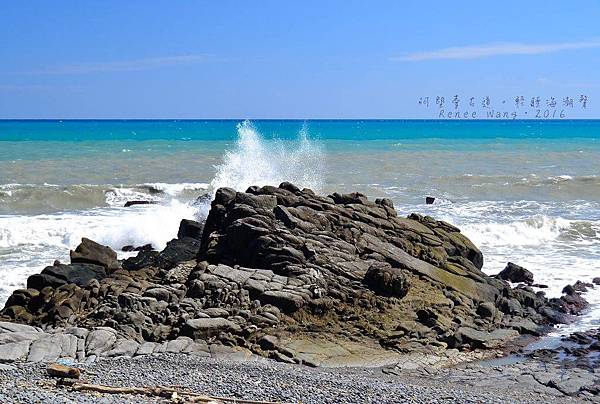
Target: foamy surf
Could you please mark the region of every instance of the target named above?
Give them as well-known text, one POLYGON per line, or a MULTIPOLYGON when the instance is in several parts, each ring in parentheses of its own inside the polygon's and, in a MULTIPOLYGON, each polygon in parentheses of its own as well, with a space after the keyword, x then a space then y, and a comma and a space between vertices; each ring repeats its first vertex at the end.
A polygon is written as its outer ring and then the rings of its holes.
POLYGON ((28 276, 39 271, 45 266, 50 265, 57 259, 68 262, 69 250, 75 248, 81 241, 81 237, 88 237, 117 251, 126 245, 142 245, 150 243, 157 249, 162 249, 177 233, 179 222, 184 218, 193 219, 197 210, 191 204, 173 200, 165 204, 146 205, 127 208, 97 208, 82 212, 21 216, 0 216, 0 258, 2 262, 2 269, 0 273, 0 304, 3 304, 8 295, 13 289, 23 287, 28 276))
MULTIPOLYGON (((548 286, 536 289, 544 292, 549 297, 559 297, 567 284, 572 284, 579 280, 588 283, 600 275, 600 220, 584 220, 583 217, 589 217, 586 209, 591 208, 576 202, 562 204, 525 201, 502 203, 490 201, 425 206, 426 213, 454 224, 481 249, 484 255, 484 264, 483 271, 490 275, 498 274, 510 261, 522 266, 533 272, 536 283, 548 286), (570 212, 573 218, 564 218, 557 212, 570 212), (548 214, 533 214, 544 210, 548 214)), ((558 328, 553 335, 566 335, 574 331, 588 329, 600 326, 600 286, 596 285, 583 295, 590 304, 590 309, 572 324, 558 328)))
POLYGON ((243 192, 250 186, 277 185, 285 181, 291 182, 300 187, 308 187, 318 192, 322 190, 325 159, 324 153, 320 145, 309 138, 307 125, 303 126, 298 135, 297 141, 266 140, 252 123, 246 120, 237 126, 238 138, 233 150, 226 151, 222 163, 216 167, 216 174, 210 185, 213 190, 223 187, 230 187, 243 192))

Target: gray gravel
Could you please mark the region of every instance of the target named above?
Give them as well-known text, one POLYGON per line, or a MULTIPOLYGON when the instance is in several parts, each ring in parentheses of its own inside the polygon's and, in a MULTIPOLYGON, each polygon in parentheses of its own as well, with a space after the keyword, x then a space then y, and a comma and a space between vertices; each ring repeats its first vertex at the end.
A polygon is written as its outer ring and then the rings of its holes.
MULTIPOLYGON (((115 386, 182 386, 197 392, 205 394, 259 400, 268 400, 295 403, 394 403, 409 402, 418 403, 455 402, 463 403, 556 402, 557 397, 531 396, 509 391, 491 391, 472 387, 462 386, 458 383, 429 383, 402 376, 384 375, 379 369, 317 369, 268 361, 240 362, 178 354, 165 354, 154 356, 145 356, 134 359, 119 358, 102 360, 92 364, 80 366, 86 371, 81 379, 94 383, 115 386)), ((46 376, 44 364, 20 364, 0 366, 0 402, 45 403, 101 403, 166 402, 159 399, 140 396, 107 395, 103 396, 90 393, 78 393, 55 387, 55 381, 46 376)))

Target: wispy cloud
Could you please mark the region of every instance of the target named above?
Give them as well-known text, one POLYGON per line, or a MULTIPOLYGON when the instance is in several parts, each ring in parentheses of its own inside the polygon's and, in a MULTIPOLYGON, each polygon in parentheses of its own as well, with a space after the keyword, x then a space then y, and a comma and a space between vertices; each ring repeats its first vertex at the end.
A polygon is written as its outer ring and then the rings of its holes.
POLYGON ((476 59, 496 56, 509 55, 533 55, 551 53, 567 50, 594 48, 600 47, 600 40, 560 43, 533 44, 513 43, 499 43, 473 46, 451 47, 430 51, 415 52, 390 58, 395 61, 412 62, 447 59, 476 59))
POLYGON ((137 71, 155 69, 168 66, 173 66, 198 63, 216 60, 215 58, 205 54, 193 54, 185 55, 171 56, 119 61, 92 63, 83 63, 53 66, 34 70, 18 72, 22 74, 80 74, 110 72, 116 72, 137 71))

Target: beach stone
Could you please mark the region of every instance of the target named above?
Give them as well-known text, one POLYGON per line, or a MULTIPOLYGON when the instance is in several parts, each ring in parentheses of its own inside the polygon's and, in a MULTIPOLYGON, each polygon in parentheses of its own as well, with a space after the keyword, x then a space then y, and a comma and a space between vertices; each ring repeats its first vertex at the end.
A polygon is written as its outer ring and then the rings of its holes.
POLYGON ((111 357, 125 356, 128 357, 134 356, 138 350, 140 346, 138 342, 130 340, 122 339, 118 339, 114 344, 111 349, 102 353, 102 356, 111 357))
POLYGON ((540 327, 531 320, 526 318, 516 317, 518 318, 513 318, 509 324, 509 326, 517 331, 522 334, 530 334, 536 336, 541 335, 540 327))
POLYGON ((181 336, 177 338, 178 339, 168 341, 166 349, 166 352, 177 353, 184 351, 193 341, 190 337, 181 336))
POLYGON ((198 253, 200 246, 200 241, 194 238, 188 237, 184 237, 182 238, 174 239, 168 242, 164 250, 159 253, 156 259, 156 263, 160 268, 171 269, 180 262, 189 261, 195 258, 198 253))
POLYGON ((157 344, 155 342, 151 342, 145 341, 140 344, 137 351, 136 351, 135 355, 145 355, 152 354, 156 348, 157 344))
POLYGON ((493 318, 496 314, 497 310, 495 306, 492 302, 482 302, 478 307, 477 312, 480 316, 488 318, 493 318))
POLYGON ((276 349, 278 342, 278 338, 274 336, 270 335, 265 335, 259 340, 259 344, 262 349, 265 350, 272 350, 276 349))
POLYGON ((117 340, 116 333, 114 330, 105 328, 100 328, 92 331, 87 335, 86 340, 85 348, 87 357, 92 354, 98 355, 103 352, 108 351, 117 340))
POLYGON ((46 337, 33 341, 30 347, 27 361, 32 362, 45 362, 54 361, 60 357, 75 357, 77 350, 77 336, 66 334, 48 334, 46 337))
POLYGON ((400 268, 392 268, 388 263, 384 264, 375 264, 370 266, 365 275, 363 282, 378 292, 392 296, 402 297, 407 294, 409 286, 407 278, 400 268))

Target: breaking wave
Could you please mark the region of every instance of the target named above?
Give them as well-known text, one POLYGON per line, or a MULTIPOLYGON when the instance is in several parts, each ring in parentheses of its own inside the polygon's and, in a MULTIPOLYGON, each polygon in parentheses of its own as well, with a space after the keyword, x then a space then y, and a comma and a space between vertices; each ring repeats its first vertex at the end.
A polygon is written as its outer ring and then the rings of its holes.
POLYGON ((117 186, 111 185, 78 184, 72 185, 38 184, 8 184, 0 185, 0 215, 35 214, 85 210, 100 207, 121 207, 129 200, 144 200, 156 202, 174 199, 185 200, 193 199, 209 187, 208 183, 180 183, 176 184, 160 183, 143 183, 145 184, 121 185, 117 186))
POLYGON ((307 126, 303 126, 299 132, 297 141, 268 140, 263 137, 250 121, 245 121, 237 125, 238 139, 233 150, 226 151, 222 163, 216 167, 216 174, 211 183, 211 188, 215 191, 220 187, 230 187, 243 192, 250 186, 277 185, 285 181, 291 182, 301 187, 307 187, 319 192, 323 187, 323 176, 325 160, 323 152, 319 144, 309 138, 307 126))

